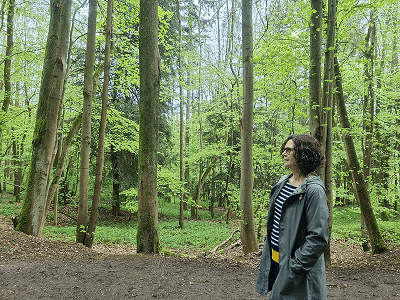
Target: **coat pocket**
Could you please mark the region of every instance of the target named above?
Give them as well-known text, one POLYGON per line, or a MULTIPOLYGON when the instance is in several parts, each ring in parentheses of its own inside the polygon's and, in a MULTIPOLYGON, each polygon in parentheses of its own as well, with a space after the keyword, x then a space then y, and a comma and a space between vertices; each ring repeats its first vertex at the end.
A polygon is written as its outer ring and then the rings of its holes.
POLYGON ((295 272, 291 269, 289 261, 284 262, 286 263, 281 263, 279 273, 272 290, 272 296, 273 294, 272 300, 279 299, 306 299, 306 273, 299 273, 301 274, 295 272))

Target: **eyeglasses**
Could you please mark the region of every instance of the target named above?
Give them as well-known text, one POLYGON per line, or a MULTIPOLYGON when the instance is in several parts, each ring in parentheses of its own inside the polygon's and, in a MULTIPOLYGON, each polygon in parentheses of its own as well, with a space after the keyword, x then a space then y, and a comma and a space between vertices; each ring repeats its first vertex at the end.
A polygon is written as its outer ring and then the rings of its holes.
POLYGON ((282 155, 285 151, 288 156, 291 152, 292 150, 293 152, 294 148, 291 148, 287 147, 283 149, 282 153, 282 155))

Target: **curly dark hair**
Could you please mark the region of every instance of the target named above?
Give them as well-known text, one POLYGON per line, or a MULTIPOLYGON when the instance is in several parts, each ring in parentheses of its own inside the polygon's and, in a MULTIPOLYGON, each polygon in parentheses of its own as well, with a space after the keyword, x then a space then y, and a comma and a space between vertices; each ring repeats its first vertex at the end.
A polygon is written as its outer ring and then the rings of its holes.
POLYGON ((325 158, 319 141, 314 137, 310 135, 306 134, 296 134, 288 137, 283 143, 281 147, 281 154, 283 153, 287 142, 290 140, 293 140, 294 146, 294 157, 298 165, 300 173, 304 176, 306 176, 312 173, 316 173, 319 168, 323 166, 325 162, 325 158))

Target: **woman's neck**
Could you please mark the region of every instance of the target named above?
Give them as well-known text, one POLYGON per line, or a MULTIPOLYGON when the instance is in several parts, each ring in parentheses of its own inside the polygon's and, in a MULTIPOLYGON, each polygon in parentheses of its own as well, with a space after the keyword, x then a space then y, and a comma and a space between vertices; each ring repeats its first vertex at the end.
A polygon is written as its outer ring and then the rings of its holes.
POLYGON ((291 177, 289 179, 289 183, 293 186, 298 186, 302 184, 305 180, 305 176, 304 176, 297 172, 293 172, 291 177))

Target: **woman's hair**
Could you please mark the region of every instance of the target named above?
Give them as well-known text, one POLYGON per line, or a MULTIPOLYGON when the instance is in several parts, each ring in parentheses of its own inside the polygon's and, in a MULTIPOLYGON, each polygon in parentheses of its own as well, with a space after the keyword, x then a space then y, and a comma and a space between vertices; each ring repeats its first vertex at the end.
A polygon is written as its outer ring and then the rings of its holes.
POLYGON ((281 154, 283 153, 287 142, 290 140, 293 140, 294 146, 294 157, 297 163, 300 173, 304 176, 306 176, 317 171, 320 167, 324 165, 325 159, 320 143, 316 138, 310 135, 306 134, 290 135, 284 142, 281 147, 281 154))

